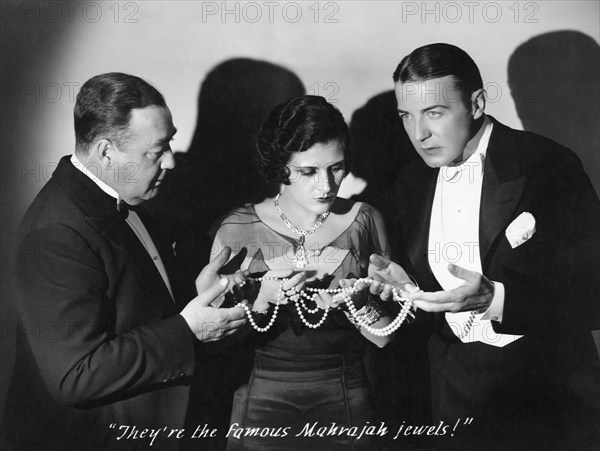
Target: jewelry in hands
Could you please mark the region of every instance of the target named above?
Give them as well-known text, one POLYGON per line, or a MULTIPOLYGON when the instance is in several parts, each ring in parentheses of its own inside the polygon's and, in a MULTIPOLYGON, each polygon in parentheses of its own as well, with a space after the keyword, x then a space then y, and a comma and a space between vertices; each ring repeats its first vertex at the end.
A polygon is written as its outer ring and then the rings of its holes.
POLYGON ((294 233, 300 236, 300 243, 295 255, 294 262, 297 268, 304 268, 308 261, 306 257, 306 251, 304 245, 306 235, 312 234, 321 227, 322 224, 328 216, 330 212, 328 211, 322 214, 319 220, 309 229, 300 229, 293 225, 287 216, 283 212, 279 205, 279 200, 280 194, 277 194, 274 200, 274 205, 281 218, 288 228, 294 233))
POLYGON ((260 328, 255 322, 252 311, 247 304, 239 303, 244 309, 253 328, 259 332, 267 332, 273 325, 277 316, 280 304, 286 297, 294 303, 301 321, 309 328, 316 329, 324 323, 331 308, 326 305, 322 318, 316 323, 310 323, 306 318, 303 311, 313 314, 317 312, 320 308, 309 309, 303 299, 312 300, 320 293, 324 293, 342 296, 350 311, 347 315, 350 321, 357 326, 376 336, 388 336, 397 330, 404 322, 408 316, 414 317, 415 308, 411 300, 402 296, 397 288, 393 288, 392 293, 393 300, 402 306, 398 316, 389 324, 382 328, 371 327, 373 323, 379 320, 380 314, 371 309, 365 310, 365 306, 358 311, 352 300, 352 295, 359 290, 355 287, 361 284, 369 285, 375 281, 369 278, 358 279, 351 287, 327 289, 307 288, 303 290, 293 289, 291 295, 287 295, 282 287, 288 278, 265 277, 250 279, 256 281, 280 280, 279 290, 277 300, 270 319, 266 326, 260 328))

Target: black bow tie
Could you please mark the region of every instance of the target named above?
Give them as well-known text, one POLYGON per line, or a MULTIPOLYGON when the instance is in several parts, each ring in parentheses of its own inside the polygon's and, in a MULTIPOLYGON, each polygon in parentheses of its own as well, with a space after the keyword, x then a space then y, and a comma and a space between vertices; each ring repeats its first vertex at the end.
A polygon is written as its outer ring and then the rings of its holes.
POLYGON ((139 211, 140 207, 140 205, 130 205, 123 201, 120 201, 117 205, 117 211, 118 215, 124 219, 126 219, 129 215, 129 211, 139 211))

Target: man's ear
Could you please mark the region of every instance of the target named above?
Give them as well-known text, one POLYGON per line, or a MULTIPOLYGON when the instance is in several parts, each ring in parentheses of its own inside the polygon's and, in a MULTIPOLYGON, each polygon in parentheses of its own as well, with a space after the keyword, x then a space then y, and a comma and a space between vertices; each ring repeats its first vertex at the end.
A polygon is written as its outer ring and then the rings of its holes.
POLYGON ((485 108, 486 102, 486 93, 484 89, 480 88, 472 93, 471 97, 472 113, 473 119, 477 120, 478 119, 483 116, 485 108))
POLYGON ((109 139, 102 138, 94 143, 92 150, 96 155, 98 159, 105 168, 109 168, 115 160, 114 155, 117 150, 109 139))

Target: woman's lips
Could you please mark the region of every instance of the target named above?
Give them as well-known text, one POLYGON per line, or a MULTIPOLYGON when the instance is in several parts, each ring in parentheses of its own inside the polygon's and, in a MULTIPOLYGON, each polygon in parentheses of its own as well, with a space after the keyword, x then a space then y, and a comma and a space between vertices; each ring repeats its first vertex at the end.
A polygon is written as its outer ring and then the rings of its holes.
POLYGON ((330 195, 332 196, 321 197, 316 199, 318 202, 323 203, 329 203, 336 199, 334 198, 337 196, 330 195))

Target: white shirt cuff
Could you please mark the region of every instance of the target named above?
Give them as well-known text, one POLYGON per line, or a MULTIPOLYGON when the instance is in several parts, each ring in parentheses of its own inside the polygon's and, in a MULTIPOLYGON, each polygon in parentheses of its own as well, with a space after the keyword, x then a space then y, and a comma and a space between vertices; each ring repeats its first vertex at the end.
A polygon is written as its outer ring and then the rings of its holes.
POLYGON ((493 282, 495 289, 493 298, 489 307, 484 313, 481 319, 486 320, 496 321, 501 323, 503 318, 503 313, 505 293, 505 289, 503 284, 499 282, 493 282))

